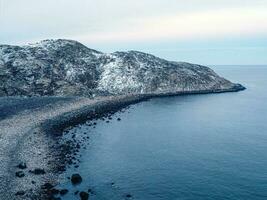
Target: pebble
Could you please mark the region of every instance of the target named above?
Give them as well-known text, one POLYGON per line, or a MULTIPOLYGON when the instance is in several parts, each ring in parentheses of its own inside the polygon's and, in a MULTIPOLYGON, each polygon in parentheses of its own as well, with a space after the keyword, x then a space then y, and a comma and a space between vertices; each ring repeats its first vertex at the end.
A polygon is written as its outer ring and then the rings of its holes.
POLYGON ((14 174, 18 177, 21 178, 25 176, 24 172, 22 171, 18 171, 14 174))
POLYGON ((46 173, 44 169, 38 168, 37 168, 33 170, 29 170, 29 172, 34 174, 37 175, 42 175, 46 173))
POLYGON ((27 167, 26 163, 25 162, 21 162, 21 163, 17 165, 17 168, 22 169, 26 169, 27 167))
POLYGON ((21 196, 25 194, 25 191, 19 191, 14 194, 17 196, 21 196))
POLYGON ((60 189, 60 194, 63 195, 67 194, 68 192, 68 190, 66 189, 62 189, 61 191, 60 189))
POLYGON ((50 190, 51 194, 56 195, 60 193, 61 192, 57 189, 53 188, 50 190))
POLYGON ((40 187, 43 189, 46 190, 51 190, 54 186, 50 183, 46 183, 40 187))

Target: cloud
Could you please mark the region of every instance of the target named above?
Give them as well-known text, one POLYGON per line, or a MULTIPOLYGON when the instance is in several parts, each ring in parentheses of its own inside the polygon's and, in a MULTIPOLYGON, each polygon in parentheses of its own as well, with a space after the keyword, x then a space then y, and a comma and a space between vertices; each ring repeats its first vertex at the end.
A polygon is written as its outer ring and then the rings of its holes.
POLYGON ((208 38, 212 37, 216 38, 226 36, 245 36, 265 34, 267 33, 267 13, 265 7, 256 7, 252 8, 240 8, 216 10, 168 15, 148 17, 142 19, 138 18, 134 20, 130 20, 120 24, 119 28, 110 30, 101 30, 101 32, 93 32, 86 34, 77 35, 74 37, 78 38, 82 41, 92 43, 104 42, 143 41, 166 40, 173 39, 180 40, 198 38, 208 38))
POLYGON ((120 50, 136 49, 149 52, 168 59, 190 61, 198 63, 266 63, 267 9, 267 0, 143 0, 48 0, 44 1, 28 0, 0 0, 0 44, 22 44, 39 41, 43 39, 62 38, 77 40, 90 47, 109 52, 120 50))
POLYGON ((68 38, 91 42, 133 41, 156 40, 172 38, 176 38, 181 39, 220 35, 226 35, 236 31, 236 35, 243 31, 254 33, 261 32, 266 24, 266 15, 263 11, 267 9, 267 0, 195 0, 135 0, 74 0, 48 0, 44 1, 28 0, 0 0, 0 24, 1 28, 0 37, 0 42, 13 42, 17 41, 24 42, 30 41, 31 42, 41 39, 52 38, 68 38), (246 21, 255 25, 245 24, 246 21))

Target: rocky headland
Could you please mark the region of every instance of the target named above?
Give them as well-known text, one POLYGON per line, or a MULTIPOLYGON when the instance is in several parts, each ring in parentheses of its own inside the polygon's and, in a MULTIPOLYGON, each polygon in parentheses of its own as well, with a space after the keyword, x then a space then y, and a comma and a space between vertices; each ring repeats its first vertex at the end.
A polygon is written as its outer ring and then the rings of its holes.
POLYGON ((45 40, 38 43, 22 46, 0 45, 0 96, 85 96, 90 97, 112 95, 139 94, 156 94, 205 91, 218 91, 237 90, 244 89, 241 85, 233 83, 217 75, 214 71, 207 67, 199 65, 181 62, 176 62, 164 60, 149 54, 135 51, 121 52, 117 52, 109 54, 90 49, 78 42, 69 40, 60 40, 45 40))
MULTIPOLYGON (((77 41, 61 40, 47 40, 34 44, 22 46, 0 45, 0 130, 0 199, 54 199, 54 193, 63 195, 69 191, 63 189, 59 191, 53 187, 57 184, 58 174, 64 171, 68 165, 79 162, 75 157, 81 147, 80 141, 69 140, 62 144, 61 138, 63 130, 79 123, 97 118, 110 118, 111 114, 131 104, 146 100, 152 97, 160 96, 230 92, 234 92, 245 89, 241 84, 233 83, 218 75, 208 67, 188 63, 168 61, 145 53, 134 51, 125 52, 105 53, 90 49, 77 41)), ((88 199, 88 192, 79 192, 80 199, 88 199)))

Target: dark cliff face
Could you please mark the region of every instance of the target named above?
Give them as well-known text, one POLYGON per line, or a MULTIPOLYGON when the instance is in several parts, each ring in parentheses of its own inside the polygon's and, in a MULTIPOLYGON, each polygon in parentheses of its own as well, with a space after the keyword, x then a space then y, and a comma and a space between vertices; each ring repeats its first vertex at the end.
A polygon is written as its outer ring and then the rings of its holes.
POLYGON ((94 96, 108 94, 149 93, 160 93, 186 91, 211 90, 226 90, 238 86, 220 77, 207 67, 185 63, 173 62, 167 61, 145 53, 133 51, 125 52, 116 52, 111 54, 107 54, 90 49, 83 45, 75 41, 67 40, 46 40, 35 44, 24 46, 18 46, 0 45, 0 96, 13 96, 17 95, 28 96, 75 96, 79 95, 88 96, 94 96))

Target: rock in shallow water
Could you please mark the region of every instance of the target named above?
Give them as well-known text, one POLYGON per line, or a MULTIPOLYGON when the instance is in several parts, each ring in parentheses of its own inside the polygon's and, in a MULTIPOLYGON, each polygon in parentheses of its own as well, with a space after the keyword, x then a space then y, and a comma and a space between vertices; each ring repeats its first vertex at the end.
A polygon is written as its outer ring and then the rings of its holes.
POLYGON ((82 177, 78 174, 74 174, 71 176, 71 180, 72 184, 78 184, 82 182, 82 177))
POLYGON ((131 194, 127 194, 126 196, 127 198, 131 198, 133 196, 131 194))
POLYGON ((80 191, 80 199, 83 200, 88 200, 89 198, 89 194, 86 192, 82 191, 81 193, 80 191))

